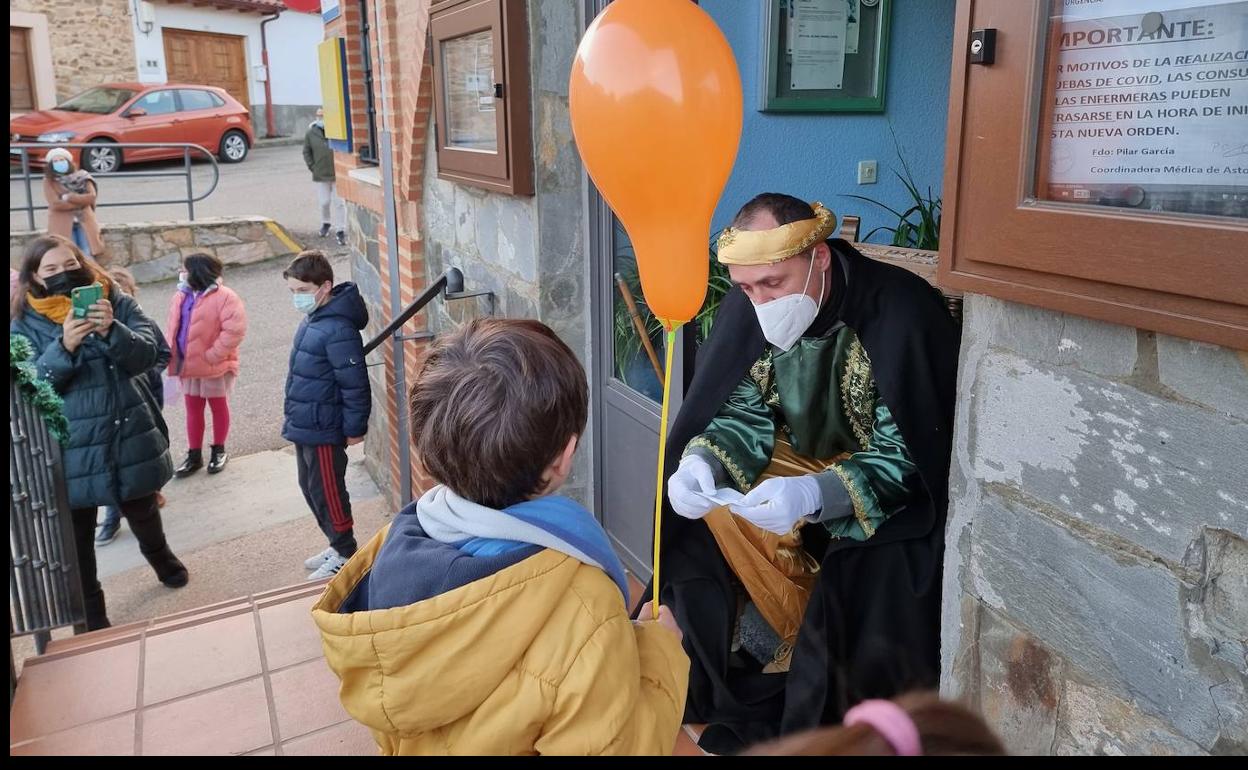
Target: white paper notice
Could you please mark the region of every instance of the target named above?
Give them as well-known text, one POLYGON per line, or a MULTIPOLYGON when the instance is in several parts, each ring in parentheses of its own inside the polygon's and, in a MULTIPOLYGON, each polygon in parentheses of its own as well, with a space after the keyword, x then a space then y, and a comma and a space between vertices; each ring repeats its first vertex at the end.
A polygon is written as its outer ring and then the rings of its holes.
POLYGON ((845 0, 847 7, 847 24, 845 54, 857 54, 859 47, 859 33, 861 17, 861 7, 860 0, 845 0))
POLYGON ((1085 187, 1103 185, 1248 187, 1248 1, 1162 0, 1145 4, 1120 0, 1067 0, 1052 75, 1056 84, 1051 94, 1054 116, 1050 134, 1050 184, 1074 188, 1073 198, 1086 197, 1085 187))
POLYGON ((842 88, 847 20, 845 0, 791 0, 789 29, 792 33, 792 59, 790 85, 791 90, 838 90, 842 88))
POLYGON ((746 497, 736 490, 729 487, 717 489, 715 492, 710 494, 699 491, 694 491, 697 495, 720 506, 725 506, 738 503, 746 497))

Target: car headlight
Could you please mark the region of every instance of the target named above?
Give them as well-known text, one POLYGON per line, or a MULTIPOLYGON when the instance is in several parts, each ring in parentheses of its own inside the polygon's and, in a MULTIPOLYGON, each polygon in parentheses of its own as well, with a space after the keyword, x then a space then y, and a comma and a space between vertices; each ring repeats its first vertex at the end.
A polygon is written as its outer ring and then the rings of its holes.
POLYGON ((52 131, 54 132, 43 133, 37 137, 37 142, 44 143, 60 143, 67 142, 74 137, 74 133, 69 131, 52 131))

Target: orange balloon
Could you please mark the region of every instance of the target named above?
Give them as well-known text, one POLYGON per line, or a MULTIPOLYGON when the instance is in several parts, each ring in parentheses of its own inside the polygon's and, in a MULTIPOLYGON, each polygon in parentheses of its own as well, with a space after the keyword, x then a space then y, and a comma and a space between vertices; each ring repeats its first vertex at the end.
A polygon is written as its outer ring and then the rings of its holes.
POLYGON ((615 0, 592 22, 579 46, 570 79, 570 116, 576 143, 590 177, 621 221, 632 240, 646 303, 669 329, 692 319, 703 303, 708 277, 708 241, 712 215, 735 162, 742 123, 742 94, 738 70, 730 46, 710 16, 690 0, 615 0))

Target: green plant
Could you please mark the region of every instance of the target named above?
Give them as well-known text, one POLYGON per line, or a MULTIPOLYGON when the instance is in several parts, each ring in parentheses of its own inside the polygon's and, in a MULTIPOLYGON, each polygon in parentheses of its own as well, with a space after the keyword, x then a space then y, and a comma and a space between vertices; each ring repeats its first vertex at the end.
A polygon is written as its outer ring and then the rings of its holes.
POLYGON ((890 126, 895 151, 904 173, 891 169, 905 187, 913 204, 902 213, 877 200, 864 196, 851 194, 843 196, 866 202, 886 210, 897 218, 897 225, 875 227, 862 240, 867 241, 877 232, 884 231, 892 234, 891 245, 913 248, 935 250, 939 249, 939 240, 942 199, 932 195, 931 186, 927 187, 927 195, 923 196, 914 180, 911 170, 902 154, 895 133, 890 126))
MULTIPOLYGON (((638 385, 628 379, 628 368, 637 358, 645 356, 640 339, 626 305, 616 288, 613 321, 614 366, 617 377, 631 386, 638 385)), ((707 338, 720 303, 732 286, 727 270, 716 258, 717 233, 712 237, 708 250, 709 272, 706 296, 703 305, 691 323, 695 329, 696 340, 699 345, 707 338)), ((661 359, 664 341, 664 331, 661 324, 650 311, 644 297, 634 254, 631 245, 621 245, 616 252, 615 273, 621 277, 631 292, 652 344, 661 359)), ((626 238, 622 238, 623 232, 617 225, 617 241, 627 244, 626 238)))

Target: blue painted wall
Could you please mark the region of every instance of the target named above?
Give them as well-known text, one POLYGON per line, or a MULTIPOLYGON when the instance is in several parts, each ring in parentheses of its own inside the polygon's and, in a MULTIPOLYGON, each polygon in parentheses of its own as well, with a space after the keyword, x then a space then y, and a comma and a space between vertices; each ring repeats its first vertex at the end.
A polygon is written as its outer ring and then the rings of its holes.
MULTIPOLYGON (((764 0, 700 0, 700 5, 716 20, 732 47, 740 69, 745 101, 743 133, 736 165, 713 219, 714 230, 727 225, 742 204, 759 192, 785 192, 810 200, 820 200, 838 214, 857 214, 863 217, 862 235, 879 225, 895 223, 895 217, 871 205, 841 196, 858 193, 882 201, 901 212, 909 207, 908 195, 891 171, 899 166, 889 129, 891 123, 903 154, 921 190, 930 185, 938 194, 942 181, 955 0, 897 0, 893 1, 884 114, 765 114, 758 111, 760 39, 764 16, 764 0), (857 185, 857 165, 860 160, 878 161, 878 183, 857 185)), ((886 243, 890 234, 878 233, 872 240, 886 243)))

